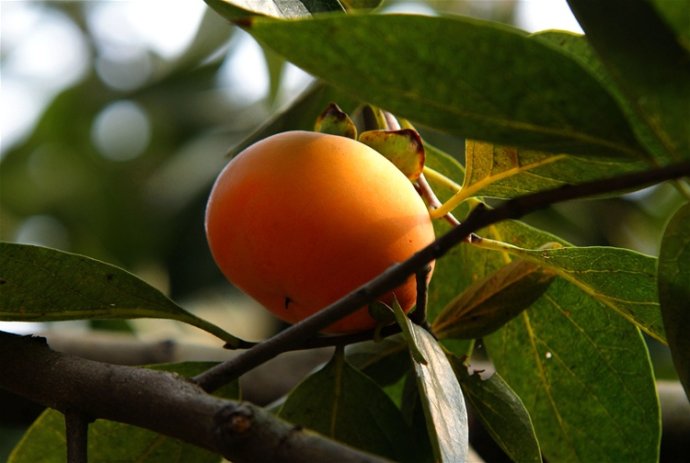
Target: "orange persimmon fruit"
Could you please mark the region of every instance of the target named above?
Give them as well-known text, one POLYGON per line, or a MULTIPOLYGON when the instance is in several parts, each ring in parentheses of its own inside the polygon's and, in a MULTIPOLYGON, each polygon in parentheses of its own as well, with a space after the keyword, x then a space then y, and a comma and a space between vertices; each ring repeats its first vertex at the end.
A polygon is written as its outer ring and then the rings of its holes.
MULTIPOLYGON (((294 324, 342 297, 379 274, 394 263, 403 261, 434 240, 434 232, 427 208, 412 184, 391 162, 369 147, 352 139, 314 132, 290 131, 271 136, 250 146, 231 160, 218 176, 211 192, 206 211, 206 232, 211 254, 227 279, 284 321, 294 324)), ((377 324, 364 307, 323 330, 332 333, 356 332, 372 328, 377 324)), ((379 300, 390 305, 394 295, 404 310, 409 311, 416 302, 416 283, 413 275, 402 285, 379 300)))

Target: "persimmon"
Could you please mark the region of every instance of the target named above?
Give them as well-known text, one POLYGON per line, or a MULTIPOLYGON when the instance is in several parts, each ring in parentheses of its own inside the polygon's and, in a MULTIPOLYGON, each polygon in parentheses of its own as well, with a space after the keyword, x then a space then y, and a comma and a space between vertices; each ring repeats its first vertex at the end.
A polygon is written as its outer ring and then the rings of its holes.
MULTIPOLYGON (((290 131, 271 136, 248 147, 229 162, 219 175, 212 189, 206 211, 206 233, 212 255, 227 279, 284 321, 294 323, 325 307, 368 281, 396 262, 403 261, 434 240, 433 228, 427 208, 412 184, 393 164, 373 149, 350 138, 307 131, 290 131)), ((364 306, 356 312, 328 327, 325 332, 354 332, 373 328, 377 323, 364 306)), ((394 296, 405 311, 409 311, 416 301, 416 283, 414 276, 380 300, 391 305, 394 296)))

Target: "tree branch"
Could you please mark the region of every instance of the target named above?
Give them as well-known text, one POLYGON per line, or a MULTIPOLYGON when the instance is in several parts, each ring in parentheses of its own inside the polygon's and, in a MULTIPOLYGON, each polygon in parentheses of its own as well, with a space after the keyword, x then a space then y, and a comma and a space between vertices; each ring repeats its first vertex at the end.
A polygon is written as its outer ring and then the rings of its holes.
POLYGON ((403 284, 410 275, 414 274, 431 262, 441 257, 459 243, 465 240, 473 233, 487 226, 509 219, 516 219, 556 203, 582 198, 647 186, 653 184, 690 175, 690 161, 669 166, 575 185, 566 185, 553 189, 530 194, 503 202, 492 210, 480 204, 470 213, 465 221, 405 261, 394 265, 367 283, 313 315, 291 326, 272 337, 256 345, 237 357, 220 364, 193 378, 205 391, 213 391, 262 363, 285 351, 297 349, 314 338, 319 331, 373 301, 377 298, 403 284))
POLYGON ((77 424, 75 434, 78 439, 85 426, 84 417, 102 418, 130 424, 158 432, 216 452, 237 463, 262 461, 283 462, 384 462, 381 458, 367 454, 282 421, 261 408, 248 403, 225 400, 209 395, 188 380, 171 373, 97 362, 52 351, 42 338, 26 337, 0 332, 0 361, 3 371, 0 377, 0 386, 16 394, 66 413, 68 425, 77 424))
POLYGON ((67 459, 68 463, 88 463, 87 451, 88 443, 88 429, 89 421, 83 413, 72 409, 69 409, 64 412, 66 441, 67 445, 67 459))

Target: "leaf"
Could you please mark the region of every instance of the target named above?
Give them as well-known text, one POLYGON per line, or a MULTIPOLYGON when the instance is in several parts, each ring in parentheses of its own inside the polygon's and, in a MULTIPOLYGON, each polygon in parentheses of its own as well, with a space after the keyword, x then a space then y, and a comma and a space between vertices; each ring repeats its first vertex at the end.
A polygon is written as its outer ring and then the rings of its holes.
POLYGON ((556 49, 518 30, 502 25, 461 17, 431 17, 408 15, 343 15, 291 21, 279 21, 256 17, 246 29, 259 40, 299 66, 363 100, 384 108, 402 117, 455 134, 502 143, 526 146, 543 151, 598 154, 628 158, 640 157, 641 150, 614 100, 598 82, 576 62, 556 49))
POLYGON ((589 41, 637 115, 665 149, 670 159, 690 159, 690 120, 687 115, 690 104, 690 53, 681 45, 675 32, 668 27, 651 2, 642 1, 616 0, 604 2, 593 2, 586 0, 568 0, 572 10, 585 32, 589 41))
POLYGON ((650 335, 662 342, 666 342, 658 300, 656 284, 656 259, 630 250, 607 247, 566 247, 551 249, 528 250, 523 248, 510 246, 504 249, 512 254, 539 264, 551 270, 580 289, 583 293, 594 299, 636 325, 650 335))
POLYGON ((372 130, 364 132, 359 136, 359 141, 369 146, 380 153, 395 165, 410 181, 414 181, 421 175, 424 165, 425 154, 422 139, 416 131, 409 129, 403 129, 394 131, 382 130, 372 130))
POLYGON ((485 336, 498 329, 531 305, 545 292, 555 275, 551 271, 546 271, 540 266, 530 262, 518 260, 505 266, 469 287, 442 310, 432 325, 432 330, 439 339, 449 338, 476 339, 485 336))
POLYGON ((414 362, 422 365, 426 365, 428 364, 420 345, 420 341, 417 336, 417 332, 414 328, 415 325, 412 322, 407 316, 398 303, 394 300, 393 311, 396 322, 400 327, 403 337, 405 340, 411 357, 414 362))
POLYGON ((522 399, 532 418, 542 450, 547 461, 570 462, 657 462, 660 434, 660 414, 653 373, 644 341, 638 330, 594 299, 586 296, 574 285, 559 278, 554 281, 542 298, 502 329, 483 339, 489 354, 499 373, 522 399))
POLYGON ((524 463, 531 462, 542 463, 541 453, 530 416, 519 396, 515 393, 499 374, 495 372, 485 379, 479 372, 469 373, 467 367, 457 359, 453 359, 453 364, 463 391, 472 409, 494 440, 513 461, 524 463))
POLYGON ((330 103, 328 106, 318 117, 315 124, 314 130, 318 132, 337 135, 353 139, 357 139, 357 129, 354 123, 347 113, 343 112, 338 105, 334 103, 330 103))
POLYGON ((565 154, 556 154, 493 144, 474 140, 467 140, 465 153, 467 174, 462 187, 464 197, 477 196, 485 196, 507 199, 572 183, 578 183, 644 169, 649 164, 628 159, 607 158, 603 156, 576 156, 565 154))
POLYGON ((204 0, 209 6, 219 14, 230 21, 238 21, 258 15, 277 18, 287 18, 285 19, 304 17, 316 13, 320 13, 332 11, 344 11, 338 0, 263 0, 259 1, 253 0, 204 0))
MULTIPOLYGON (((658 165, 670 160, 665 148, 650 129, 645 121, 640 117, 631 103, 623 93, 593 49, 585 36, 561 31, 545 31, 534 34, 534 38, 541 40, 556 46, 577 61, 591 73, 605 87, 618 103, 629 122, 638 139, 648 151, 644 154, 646 161, 654 165, 658 165)), ((623 163, 617 162, 617 166, 624 167, 623 163)))
POLYGON ((659 14, 663 16, 669 26, 672 27, 678 38, 676 39, 690 52, 690 17, 687 13, 690 9, 690 0, 653 0, 654 5, 659 14))
POLYGON ((237 346, 242 341, 218 327, 187 312, 159 291, 123 269, 83 256, 38 246, 0 242, 0 319, 8 321, 48 321, 86 319, 162 318, 176 320, 193 325, 218 337, 232 346, 237 346))
POLYGON ((414 362, 415 371, 422 404, 427 424, 427 428, 436 462, 467 462, 469 441, 467 414, 463 395, 450 363, 441 347, 431 334, 418 325, 410 324, 419 345, 427 364, 414 362))
MULTIPOLYGON (((222 461, 220 455, 187 443, 141 428, 121 423, 104 420, 97 420, 89 425, 88 456, 91 463, 107 463, 115 461, 136 461, 142 463, 167 462, 192 463, 214 463, 222 461)), ((9 458, 8 463, 64 462, 66 453, 65 423, 63 415, 55 410, 48 409, 35 420, 9 458)), ((186 362, 177 364, 155 365, 153 369, 175 372, 187 377, 193 376, 209 368, 214 363, 206 362, 186 362)), ((240 395, 237 381, 217 391, 215 395, 228 399, 237 399, 240 395)))
POLYGON ((282 418, 358 448, 399 461, 416 462, 418 458, 414 437, 399 411, 389 397, 370 379, 355 369, 347 363, 341 353, 336 352, 331 361, 320 370, 307 378, 289 394, 279 413, 282 418))
POLYGON ((399 380, 410 368, 410 361, 406 343, 399 333, 379 341, 370 341, 351 345, 346 347, 346 359, 348 363, 368 376, 382 386, 391 384, 399 380))
POLYGON ((661 245, 658 266, 658 283, 661 312, 667 336, 668 343, 676 370, 687 395, 690 399, 690 338, 688 334, 690 330, 690 203, 685 203, 673 216, 665 229, 661 245))

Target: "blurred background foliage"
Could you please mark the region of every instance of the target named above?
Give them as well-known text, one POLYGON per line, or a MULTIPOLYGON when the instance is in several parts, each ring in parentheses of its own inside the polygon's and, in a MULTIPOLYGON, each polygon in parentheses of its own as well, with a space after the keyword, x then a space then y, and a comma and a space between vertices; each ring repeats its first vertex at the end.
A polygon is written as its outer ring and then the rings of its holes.
MULTIPOLYGON (((213 263, 206 246, 203 223, 205 201, 214 178, 228 159, 226 153, 307 89, 312 79, 268 50, 262 50, 250 37, 209 10, 201 0, 172 1, 2 2, 2 38, 0 56, 2 71, 2 145, 0 153, 0 240, 45 245, 97 258, 131 270, 186 306, 241 337, 258 339, 279 327, 263 312, 255 309, 227 284, 213 263)), ((579 245, 613 245, 656 255, 663 221, 681 202, 676 192, 665 185, 618 198, 565 203, 529 217, 528 221, 579 245)), ((388 11, 462 14, 508 23, 534 31, 541 26, 525 10, 527 2, 501 1, 421 0, 412 2, 384 1, 388 11)), ((424 136, 461 160, 463 141, 421 127, 424 136)), ((106 326, 160 332, 162 321, 106 326)), ((665 349, 654 345, 660 375, 671 374, 665 349)), ((558 27, 552 5, 539 5, 552 27, 558 27)), ((293 123, 307 129, 303 122, 314 120, 320 107, 293 123)), ((0 328, 23 330, 16 325, 0 324, 0 328)), ((571 17, 565 27, 578 28, 571 17)))

